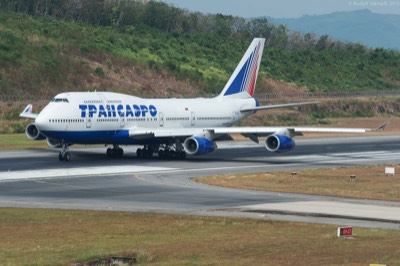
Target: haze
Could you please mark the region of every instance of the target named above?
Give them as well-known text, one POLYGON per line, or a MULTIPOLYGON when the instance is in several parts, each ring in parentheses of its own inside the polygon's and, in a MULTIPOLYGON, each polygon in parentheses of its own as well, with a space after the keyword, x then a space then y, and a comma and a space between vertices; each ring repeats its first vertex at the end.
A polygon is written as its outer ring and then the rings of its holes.
POLYGON ((317 15, 326 14, 339 11, 351 11, 363 9, 368 9, 375 13, 386 14, 400 14, 400 0, 373 0, 369 1, 357 0, 304 0, 300 1, 296 0, 249 0, 245 1, 241 0, 203 0, 199 1, 179 0, 161 0, 164 2, 172 4, 176 7, 187 9, 191 11, 198 11, 204 13, 221 13, 227 15, 233 15, 247 18, 263 16, 267 16, 277 18, 296 18, 305 15, 317 15))

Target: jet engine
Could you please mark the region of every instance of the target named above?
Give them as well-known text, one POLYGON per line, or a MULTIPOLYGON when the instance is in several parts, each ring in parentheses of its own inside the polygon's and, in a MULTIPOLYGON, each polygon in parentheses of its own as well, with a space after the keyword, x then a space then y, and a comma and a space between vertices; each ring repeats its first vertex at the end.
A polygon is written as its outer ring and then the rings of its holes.
POLYGON ((46 138, 46 137, 42 135, 37 127, 34 123, 30 123, 26 128, 25 132, 27 137, 32 140, 42 140, 46 138))
POLYGON ((279 152, 277 153, 287 152, 295 148, 295 141, 291 138, 287 136, 278 134, 274 134, 269 136, 268 136, 266 140, 265 141, 265 146, 268 151, 273 152, 279 152))
POLYGON ((203 155, 207 153, 209 153, 215 150, 216 147, 215 142, 207 138, 195 136, 192 137, 190 137, 185 140, 183 146, 186 153, 192 155, 203 155))

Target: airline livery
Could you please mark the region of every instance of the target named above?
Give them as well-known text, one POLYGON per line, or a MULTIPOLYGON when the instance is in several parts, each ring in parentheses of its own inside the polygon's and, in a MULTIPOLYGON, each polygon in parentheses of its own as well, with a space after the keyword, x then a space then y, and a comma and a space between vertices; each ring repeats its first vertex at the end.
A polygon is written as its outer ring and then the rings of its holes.
POLYGON ((106 92, 71 92, 58 94, 39 114, 32 113, 32 105, 27 106, 20 116, 27 118, 34 118, 36 122, 29 124, 26 128, 26 134, 29 139, 36 140, 46 139, 49 146, 61 148, 59 155, 59 161, 69 161, 71 157, 68 151, 69 146, 75 144, 103 144, 113 146, 106 151, 107 157, 122 157, 123 153, 120 145, 139 145, 144 147, 137 149, 137 157, 151 158, 155 153, 162 158, 177 158, 184 159, 187 155, 202 155, 214 151, 217 147, 215 140, 219 137, 235 133, 239 133, 258 143, 258 137, 266 137, 265 144, 266 149, 271 152, 286 152, 291 150, 295 147, 294 136, 301 135, 305 132, 363 133, 367 131, 384 129, 385 124, 375 129, 348 128, 275 127, 229 127, 234 123, 247 117, 260 110, 312 104, 311 102, 264 106, 260 106, 258 101, 253 97, 259 68, 265 40, 261 38, 254 39, 220 94, 215 98, 175 99, 146 99, 122 94, 106 92))

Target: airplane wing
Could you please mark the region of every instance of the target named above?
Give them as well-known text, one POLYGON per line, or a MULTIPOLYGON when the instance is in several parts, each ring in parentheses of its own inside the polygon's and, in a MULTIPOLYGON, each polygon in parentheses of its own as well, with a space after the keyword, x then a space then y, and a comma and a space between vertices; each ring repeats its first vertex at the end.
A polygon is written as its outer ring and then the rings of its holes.
POLYGON ((360 128, 326 128, 320 127, 322 128, 314 127, 236 127, 230 128, 215 128, 213 131, 217 134, 231 134, 235 133, 244 134, 254 134, 260 136, 266 136, 274 133, 279 131, 283 129, 287 129, 289 131, 294 133, 294 135, 302 135, 302 133, 365 133, 376 129, 360 128))
POLYGON ((261 127, 239 127, 219 128, 215 128, 211 131, 215 134, 241 134, 246 137, 250 138, 254 142, 259 143, 258 137, 264 137, 281 132, 286 131, 288 132, 290 137, 301 136, 305 133, 353 133, 357 134, 369 132, 374 131, 382 131, 386 128, 390 121, 385 121, 384 123, 375 128, 345 128, 323 127, 261 127))
POLYGON ((26 118, 30 118, 34 119, 39 115, 35 113, 32 113, 32 104, 28 104, 26 108, 25 108, 23 112, 21 112, 19 116, 22 117, 26 118))
POLYGON ((344 128, 322 127, 249 127, 227 127, 205 128, 184 128, 180 129, 172 128, 159 129, 143 128, 131 128, 129 131, 129 136, 133 138, 140 139, 160 138, 167 137, 188 137, 202 134, 206 132, 213 134, 211 135, 241 134, 258 143, 258 137, 267 136, 285 130, 289 132, 291 136, 300 136, 304 133, 364 133, 372 131, 383 131, 389 123, 389 121, 387 121, 375 128, 344 128))
POLYGON ((239 111, 241 112, 246 112, 255 111, 272 109, 281 108, 292 107, 305 105, 318 104, 318 102, 301 102, 297 103, 279 104, 275 105, 259 106, 251 108, 244 108, 239 111))
POLYGON ((183 128, 179 129, 175 128, 167 128, 163 129, 157 128, 158 129, 148 128, 141 128, 136 127, 129 129, 129 137, 137 139, 161 138, 166 137, 188 137, 194 135, 199 134, 202 132, 207 131, 207 129, 197 128, 183 128))

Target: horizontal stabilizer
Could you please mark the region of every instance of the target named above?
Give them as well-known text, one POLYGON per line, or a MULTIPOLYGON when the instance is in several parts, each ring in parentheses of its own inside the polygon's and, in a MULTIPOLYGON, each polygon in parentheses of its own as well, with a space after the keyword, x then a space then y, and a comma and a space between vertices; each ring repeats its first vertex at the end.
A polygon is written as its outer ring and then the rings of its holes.
POLYGON ((20 113, 19 117, 30 118, 35 119, 38 115, 39 114, 33 113, 32 112, 32 104, 28 104, 27 106, 22 113, 20 113))

